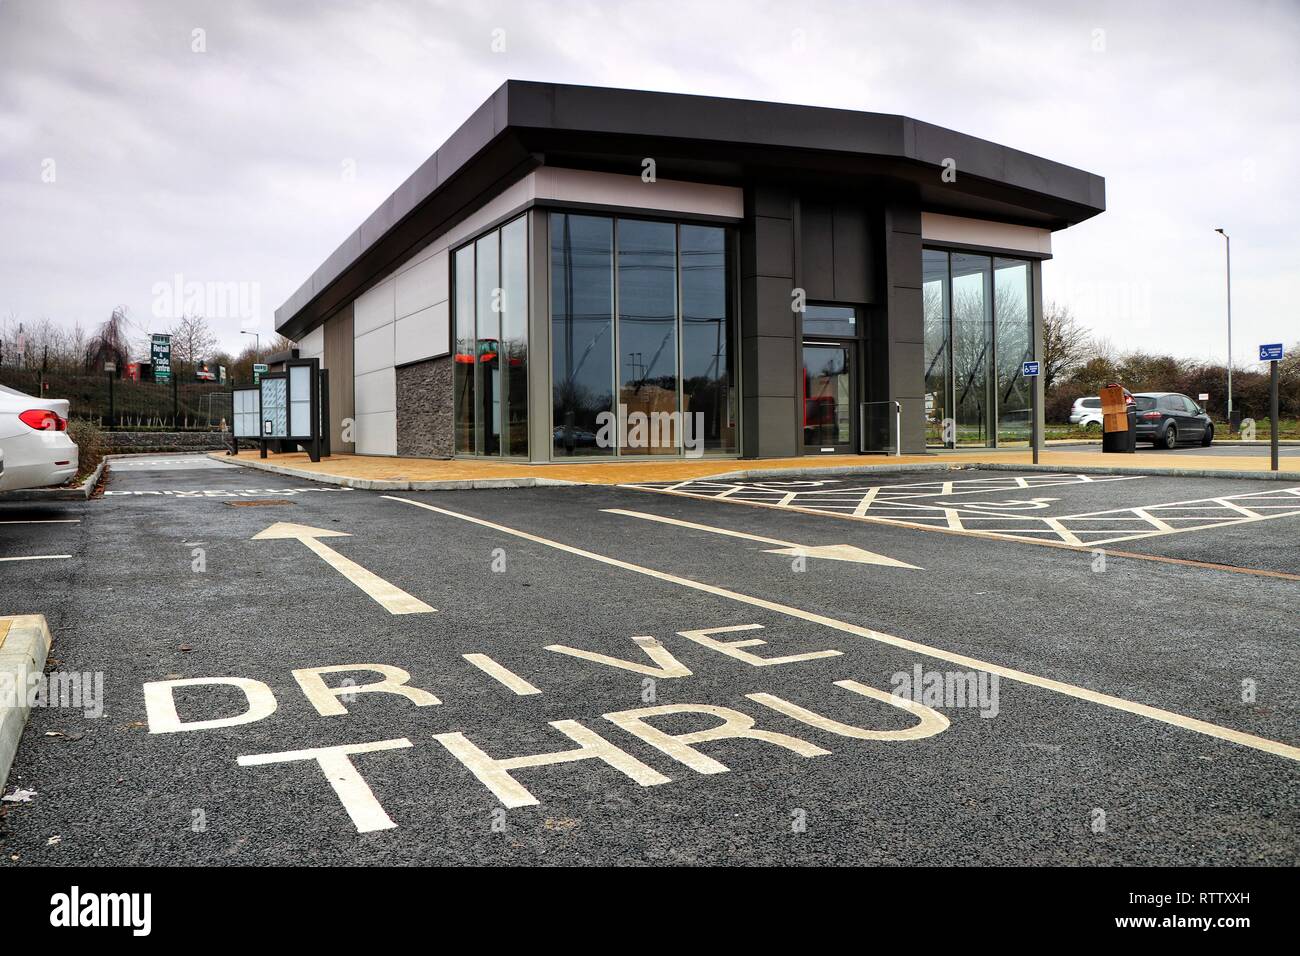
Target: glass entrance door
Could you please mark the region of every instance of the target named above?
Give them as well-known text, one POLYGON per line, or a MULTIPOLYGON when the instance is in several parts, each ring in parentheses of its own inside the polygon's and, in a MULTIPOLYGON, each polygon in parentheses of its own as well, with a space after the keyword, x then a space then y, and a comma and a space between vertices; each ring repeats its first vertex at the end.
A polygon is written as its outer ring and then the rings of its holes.
POLYGON ((818 341, 802 343, 803 398, 802 403, 802 449, 805 454, 853 453, 854 423, 853 347, 842 343, 818 341))

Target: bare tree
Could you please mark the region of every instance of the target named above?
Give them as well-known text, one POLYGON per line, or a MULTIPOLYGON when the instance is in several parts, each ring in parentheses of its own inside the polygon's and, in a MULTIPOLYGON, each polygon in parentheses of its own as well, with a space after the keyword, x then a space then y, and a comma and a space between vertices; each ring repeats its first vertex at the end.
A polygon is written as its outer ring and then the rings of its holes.
POLYGON ((1086 328, 1077 320, 1068 306, 1050 302, 1044 307, 1043 324, 1043 338, 1044 362, 1043 366, 1044 388, 1049 391, 1056 384, 1066 379, 1090 358, 1096 350, 1093 338, 1086 328))
POLYGON ((193 368, 217 347, 217 339, 203 316, 184 315, 170 330, 171 340, 171 352, 173 365, 179 365, 193 368))

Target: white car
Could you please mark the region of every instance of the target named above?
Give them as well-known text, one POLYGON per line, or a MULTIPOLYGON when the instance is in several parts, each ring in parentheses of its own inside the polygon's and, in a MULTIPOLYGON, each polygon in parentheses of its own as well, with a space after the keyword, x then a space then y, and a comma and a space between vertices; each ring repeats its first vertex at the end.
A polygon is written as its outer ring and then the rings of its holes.
POLYGON ((1100 428, 1103 423, 1103 416, 1100 398, 1094 396, 1075 399, 1069 415, 1069 422, 1074 425, 1085 428, 1100 428))
POLYGON ((66 433, 69 401, 36 398, 0 385, 0 452, 3 462, 3 471, 0 475, 0 492, 63 484, 78 473, 79 448, 66 433))

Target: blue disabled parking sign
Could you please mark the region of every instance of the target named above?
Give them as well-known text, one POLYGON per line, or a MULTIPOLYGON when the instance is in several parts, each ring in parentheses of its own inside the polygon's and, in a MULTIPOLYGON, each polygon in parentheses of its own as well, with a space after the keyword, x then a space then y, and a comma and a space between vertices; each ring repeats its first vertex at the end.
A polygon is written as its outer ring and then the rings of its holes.
POLYGON ((1261 344, 1259 347, 1259 361, 1280 361, 1283 357, 1283 343, 1275 343, 1273 344, 1261 344))
POLYGON ((1024 361, 1022 364, 1022 375, 1025 377, 1037 377, 1040 373, 1040 363, 1037 361, 1024 361))

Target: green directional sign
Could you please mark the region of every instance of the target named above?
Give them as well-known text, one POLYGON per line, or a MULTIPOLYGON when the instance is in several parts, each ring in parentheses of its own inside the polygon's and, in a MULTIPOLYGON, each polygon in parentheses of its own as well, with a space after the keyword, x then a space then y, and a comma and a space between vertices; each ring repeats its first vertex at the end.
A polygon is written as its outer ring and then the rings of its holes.
POLYGON ((172 376, 171 355, 171 336, 167 334, 151 334, 151 362, 155 382, 169 382, 172 376))
POLYGON ((268 365, 263 363, 255 363, 252 368, 254 384, 260 384, 261 378, 262 375, 268 372, 268 365))

